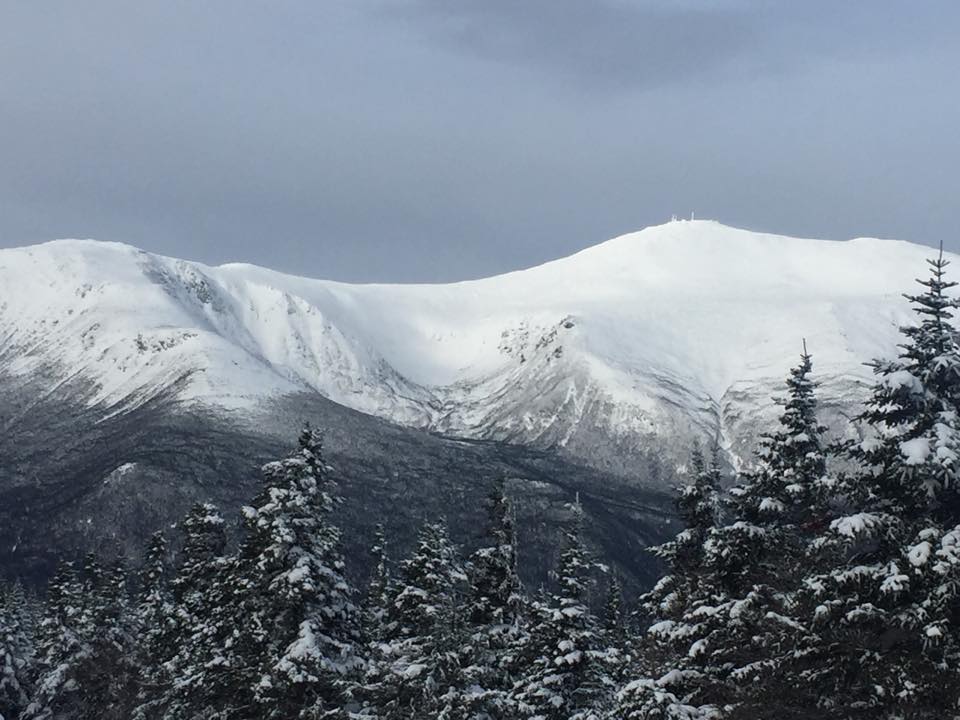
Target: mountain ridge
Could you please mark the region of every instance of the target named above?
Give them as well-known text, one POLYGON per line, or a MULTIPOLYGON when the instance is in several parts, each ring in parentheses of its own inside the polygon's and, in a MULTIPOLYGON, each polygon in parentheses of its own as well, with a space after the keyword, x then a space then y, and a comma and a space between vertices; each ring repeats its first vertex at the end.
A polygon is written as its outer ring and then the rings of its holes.
POLYGON ((273 398, 306 391, 399 424, 446 434, 556 448, 608 470, 628 473, 637 459, 660 453, 672 467, 681 464, 691 442, 720 440, 736 463, 748 458, 754 437, 773 412, 770 400, 806 338, 815 357, 819 378, 841 397, 841 415, 858 402, 870 372, 861 363, 895 351, 896 327, 912 320, 900 292, 909 290, 932 249, 900 241, 865 238, 843 241, 799 239, 734 229, 711 221, 677 221, 624 235, 548 263, 489 278, 442 284, 352 284, 293 276, 238 262, 213 267, 154 254, 120 243, 68 239, 0 252, 0 330, 7 343, 3 371, 16 376, 47 364, 88 379, 97 390, 86 403, 131 406, 180 382, 179 400, 242 414, 273 398))

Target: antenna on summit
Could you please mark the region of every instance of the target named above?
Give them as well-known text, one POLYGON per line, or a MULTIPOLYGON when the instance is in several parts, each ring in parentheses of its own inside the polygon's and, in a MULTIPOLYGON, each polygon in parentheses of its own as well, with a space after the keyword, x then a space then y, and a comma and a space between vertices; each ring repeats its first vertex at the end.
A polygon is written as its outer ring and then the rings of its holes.
POLYGON ((695 213, 696 212, 692 211, 691 212, 690 220, 693 221, 695 220, 695 213))

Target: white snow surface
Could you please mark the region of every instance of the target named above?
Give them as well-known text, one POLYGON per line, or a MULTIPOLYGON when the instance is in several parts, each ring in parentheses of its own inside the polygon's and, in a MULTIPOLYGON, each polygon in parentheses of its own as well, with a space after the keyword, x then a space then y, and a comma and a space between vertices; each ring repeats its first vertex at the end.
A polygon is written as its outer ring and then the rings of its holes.
POLYGON ((566 258, 492 278, 448 284, 351 284, 291 276, 247 264, 208 266, 147 253, 124 244, 68 239, 0 252, 0 334, 7 348, 2 370, 24 376, 44 367, 59 367, 61 377, 87 378, 95 388, 86 401, 111 411, 140 402, 182 377, 181 400, 243 410, 275 395, 312 390, 341 404, 404 424, 469 435, 568 442, 585 422, 598 432, 627 437, 676 433, 718 422, 727 442, 737 432, 722 423, 735 423, 753 406, 768 405, 807 340, 819 379, 855 386, 871 373, 862 362, 896 353, 897 326, 914 320, 901 293, 913 290, 932 249, 904 242, 862 238, 848 241, 809 240, 751 232, 708 221, 677 221, 618 237, 566 258))

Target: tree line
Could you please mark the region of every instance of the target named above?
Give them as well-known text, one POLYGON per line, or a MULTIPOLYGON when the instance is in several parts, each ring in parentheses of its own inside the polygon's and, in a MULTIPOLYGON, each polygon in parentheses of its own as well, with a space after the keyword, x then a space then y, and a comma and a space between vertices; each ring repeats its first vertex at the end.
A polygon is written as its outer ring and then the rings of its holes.
POLYGON ((425 523, 409 556, 394 563, 381 529, 371 550, 374 572, 366 589, 351 587, 332 515, 339 500, 316 432, 306 429, 291 457, 265 465, 262 491, 242 512, 245 533, 236 550, 228 550, 224 518, 212 504, 197 504, 179 524, 182 549, 172 568, 164 533, 153 535, 135 579, 122 563, 62 563, 41 604, 15 584, 0 596, 0 719, 271 720, 334 718, 341 720, 708 720, 760 718, 848 718, 917 719, 955 717, 960 709, 960 347, 942 252, 918 294, 908 296, 919 322, 905 328, 897 359, 873 362, 875 378, 866 405, 844 440, 829 442, 818 418, 812 359, 806 349, 787 379, 778 425, 761 436, 754 463, 731 478, 724 477, 719 450, 694 453, 676 505, 685 527, 673 540, 653 549, 667 567, 664 577, 625 614, 617 580, 608 575, 603 607, 589 603, 598 563, 581 541, 583 516, 575 502, 550 586, 530 593, 516 575, 517 543, 503 480, 492 483, 485 546, 465 559, 452 542, 442 520, 425 523))

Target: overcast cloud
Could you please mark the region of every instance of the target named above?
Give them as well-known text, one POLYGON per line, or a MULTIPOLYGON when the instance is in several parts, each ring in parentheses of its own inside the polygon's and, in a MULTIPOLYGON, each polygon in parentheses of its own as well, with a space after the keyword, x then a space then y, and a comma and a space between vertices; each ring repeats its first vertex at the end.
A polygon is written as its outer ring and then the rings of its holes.
POLYGON ((482 276, 554 259, 617 234, 692 212, 731 224, 789 234, 838 238, 869 235, 960 247, 955 205, 960 194, 960 94, 955 76, 960 65, 960 6, 952 2, 642 2, 638 0, 373 0, 252 2, 165 0, 161 2, 0 2, 0 246, 16 246, 61 237, 94 237, 212 263, 242 260, 309 275, 349 280, 436 281, 482 276))

